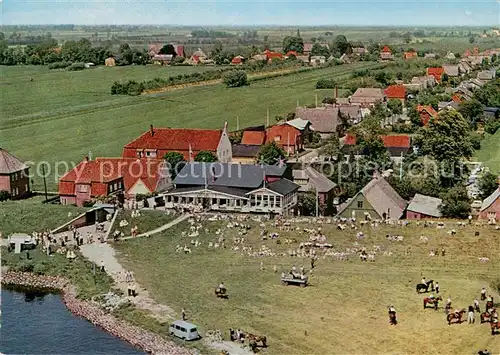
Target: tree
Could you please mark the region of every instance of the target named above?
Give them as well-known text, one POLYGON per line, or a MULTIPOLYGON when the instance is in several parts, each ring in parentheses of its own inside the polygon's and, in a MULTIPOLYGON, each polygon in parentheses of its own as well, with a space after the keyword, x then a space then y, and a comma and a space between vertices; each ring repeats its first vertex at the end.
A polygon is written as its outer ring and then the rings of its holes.
POLYGON ((337 158, 340 152, 340 147, 339 138, 337 134, 331 134, 326 140, 324 145, 319 149, 319 154, 323 156, 329 157, 332 161, 334 157, 337 158))
POLYGON ((391 74, 382 70, 377 72, 374 77, 376 81, 384 85, 385 86, 389 85, 392 79, 392 78, 391 74))
POLYGON ((316 84, 316 89, 333 89, 338 86, 337 85, 336 81, 332 79, 328 79, 324 78, 323 79, 319 79, 316 84))
POLYGON ((483 107, 481 103, 475 99, 471 99, 473 100, 469 100, 461 102, 459 107, 459 111, 465 119, 467 119, 473 129, 476 125, 476 122, 482 118, 483 114, 483 107))
POLYGON ((125 52, 130 50, 131 49, 128 43, 123 43, 121 44, 120 44, 119 48, 119 52, 123 54, 125 52))
POLYGON ((458 184, 460 185, 455 186, 450 189, 443 195, 442 200, 442 204, 440 205, 440 209, 443 217, 448 218, 455 218, 464 219, 468 217, 470 213, 471 209, 470 203, 465 186, 458 184))
POLYGON ((317 198, 315 192, 305 192, 307 193, 299 194, 298 201, 298 205, 300 209, 302 215, 307 216, 315 215, 316 207, 316 202, 317 198))
POLYGON ((402 102, 398 99, 390 99, 387 104, 387 108, 394 114, 396 115, 398 114, 402 114, 403 111, 403 107, 402 102))
POLYGON ((469 39, 469 43, 475 43, 475 37, 474 36, 470 36, 469 39))
POLYGON ((217 156, 211 151, 201 151, 195 156, 194 160, 197 162, 217 162, 217 156))
POLYGON ((298 53, 303 53, 304 47, 304 43, 302 38, 300 37, 286 36, 283 41, 283 49, 284 53, 286 53, 290 51, 295 51, 298 53))
POLYGON ((167 162, 171 176, 172 179, 174 179, 180 171, 181 171, 185 164, 185 160, 183 155, 181 153, 175 152, 169 152, 164 155, 163 159, 167 162))
POLYGON ((262 146, 259 152, 258 159, 259 163, 273 165, 279 162, 280 159, 284 159, 286 155, 285 151, 279 146, 278 146, 276 142, 272 142, 262 146))
POLYGON ((318 43, 314 43, 311 50, 311 56, 324 56, 328 58, 329 54, 330 54, 328 48, 325 47, 318 43))
POLYGON ((178 56, 177 55, 176 50, 175 52, 175 47, 171 44, 167 44, 161 48, 159 52, 161 54, 167 55, 171 55, 174 57, 178 56))
POLYGON ((493 193, 499 186, 496 175, 490 172, 486 172, 479 180, 479 187, 481 199, 485 199, 493 193))
POLYGON ((474 91, 474 98, 476 99, 484 105, 490 107, 500 107, 500 78, 496 78, 496 79, 487 83, 482 87, 474 91))
POLYGON ((336 57, 340 57, 343 54, 348 53, 351 49, 350 45, 347 39, 344 35, 337 35, 334 40, 333 43, 333 53, 334 53, 336 57))
POLYGON ((11 196, 9 192, 4 190, 0 190, 0 202, 5 201, 9 199, 10 199, 11 196))
POLYGON ((239 87, 249 85, 249 84, 246 72, 242 70, 233 70, 235 71, 230 71, 224 74, 223 77, 223 81, 224 83, 228 88, 233 87, 239 87))
POLYGON ((444 110, 438 113, 438 119, 430 120, 427 127, 422 128, 419 135, 414 139, 419 149, 419 155, 428 155, 434 158, 439 162, 447 161, 453 163, 459 162, 463 157, 468 158, 472 156, 473 151, 468 130, 469 126, 468 123, 460 113, 452 110, 444 110))

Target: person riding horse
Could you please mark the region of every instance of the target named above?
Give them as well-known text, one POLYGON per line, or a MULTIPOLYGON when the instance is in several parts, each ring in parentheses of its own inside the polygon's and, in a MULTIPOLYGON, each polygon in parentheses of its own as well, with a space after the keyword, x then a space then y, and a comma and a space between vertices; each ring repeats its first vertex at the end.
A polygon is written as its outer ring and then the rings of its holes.
POLYGON ((388 307, 389 321, 391 325, 395 325, 397 324, 396 311, 393 305, 388 307))

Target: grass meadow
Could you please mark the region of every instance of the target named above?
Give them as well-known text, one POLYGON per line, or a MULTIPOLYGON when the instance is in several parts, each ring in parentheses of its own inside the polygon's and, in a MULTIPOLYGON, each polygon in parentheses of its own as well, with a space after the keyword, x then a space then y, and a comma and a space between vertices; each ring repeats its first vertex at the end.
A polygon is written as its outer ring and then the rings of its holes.
MULTIPOLYGON (((192 87, 169 92, 135 97, 120 97, 111 95, 109 89, 114 80, 143 79, 164 75, 168 77, 170 69, 152 66, 99 68, 77 72, 50 72, 40 67, 2 67, 2 108, 0 121, 1 143, 3 148, 25 161, 47 162, 52 166, 44 168, 48 175, 47 182, 49 190, 56 191, 58 178, 68 169, 77 164, 91 151, 93 156, 120 156, 124 145, 148 129, 149 125, 194 128, 220 128, 228 120, 230 130, 236 129, 236 117, 239 117, 240 128, 247 126, 265 123, 268 109, 271 123, 275 116, 294 111, 298 101, 301 105, 314 103, 316 93, 319 101, 328 96, 333 96, 333 90, 315 90, 315 82, 322 77, 332 77, 340 83, 348 79, 353 70, 364 68, 378 68, 379 64, 366 62, 339 66, 258 81, 246 87, 229 89, 222 85, 192 87), (54 162, 65 162, 56 169, 54 162)), ((37 167, 33 181, 35 190, 42 190, 41 166, 37 167)), ((179 67, 184 71, 188 67, 179 67)))
POLYGON ((173 214, 167 215, 164 211, 154 210, 141 211, 139 217, 131 218, 131 210, 120 210, 117 215, 115 225, 114 223, 110 236, 117 230, 124 233, 125 236, 131 236, 131 228, 137 226, 139 234, 148 232, 160 227, 174 220, 177 217, 173 214), (120 227, 119 224, 121 220, 126 220, 129 224, 125 227, 120 227))
MULTIPOLYGON (((232 327, 267 336, 269 347, 263 353, 272 354, 475 354, 480 349, 488 348, 493 354, 500 351, 498 336, 492 337, 488 324, 447 324, 443 310, 422 309, 424 294, 415 293, 415 286, 423 276, 439 281, 443 298, 451 296, 453 307, 467 307, 477 297, 482 286, 486 285, 497 300, 499 294, 491 290, 490 282, 499 276, 500 234, 491 226, 457 228, 452 226, 440 229, 412 224, 406 227, 382 226, 375 229, 362 227, 367 237, 358 243, 369 250, 380 244, 382 251, 393 252, 391 256, 378 255, 375 262, 361 263, 356 255, 348 261, 338 261, 330 257, 318 259, 309 287, 282 286, 278 278, 282 270, 289 270, 292 265, 309 267, 309 259, 292 258, 287 256, 255 257, 230 250, 232 238, 238 235, 236 229, 224 231, 227 249, 208 248, 208 242, 215 240, 214 230, 224 227, 222 222, 207 222, 203 224, 213 233, 200 233, 201 246, 194 248, 192 254, 175 254, 175 245, 189 244, 191 239, 180 234, 189 228, 187 223, 180 224, 162 234, 146 239, 130 240, 115 244, 120 261, 135 273, 137 279, 158 302, 168 304, 178 311, 185 307, 189 320, 199 325, 202 330, 222 329, 228 339, 228 329, 232 327), (214 296, 214 289, 222 280, 228 288, 229 300, 221 300, 214 296), (399 324, 395 327, 388 324, 387 305, 394 305, 398 311, 399 324), (389 242, 385 234, 398 234, 404 236, 404 242, 389 242), (428 257, 429 250, 445 248, 446 256, 428 257), (450 228, 456 228, 458 235, 450 236, 445 232, 450 228), (477 261, 480 256, 490 257, 489 264, 477 261), (429 240, 426 244, 420 241, 421 234, 427 236, 429 240), (480 231, 480 237, 473 236, 476 230, 480 231), (264 265, 264 271, 259 270, 261 261, 264 265), (404 254, 409 247, 412 255, 404 254), (272 272, 275 264, 279 273, 272 272)), ((341 251, 354 246, 356 231, 350 229, 343 231, 335 229, 335 225, 323 224, 322 231, 335 250, 341 251)), ((277 245, 274 240, 260 241, 258 224, 253 223, 253 227, 245 237, 245 244, 257 250, 264 244, 279 255, 299 245, 277 245)), ((286 238, 297 238, 299 242, 308 240, 308 235, 296 231, 282 232, 267 224, 268 232, 278 231, 282 241, 286 238)), ((312 228, 316 226, 302 223, 291 227, 312 228)))
POLYGON ((489 167, 493 173, 497 173, 500 174, 500 129, 494 135, 486 134, 486 138, 481 142, 481 149, 476 152, 476 160, 483 162, 484 165, 489 167))

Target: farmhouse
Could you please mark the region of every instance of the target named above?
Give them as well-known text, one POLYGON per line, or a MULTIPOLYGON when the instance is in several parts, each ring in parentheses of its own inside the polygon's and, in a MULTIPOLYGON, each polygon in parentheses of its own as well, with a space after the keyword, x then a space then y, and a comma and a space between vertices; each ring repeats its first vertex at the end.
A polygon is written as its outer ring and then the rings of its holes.
POLYGON ((350 218, 352 217, 360 219, 370 218, 375 219, 389 219, 396 220, 402 217, 407 205, 407 203, 392 187, 383 177, 377 175, 360 191, 342 207, 337 217, 350 218))
POLYGON ((478 72, 477 77, 477 79, 484 81, 488 81, 494 79, 496 75, 496 74, 495 70, 484 70, 486 71, 482 71, 478 72))
POLYGON ((243 56, 239 55, 235 57, 231 60, 231 65, 242 65, 244 64, 244 60, 245 58, 243 56))
POLYGON ((284 57, 282 53, 270 51, 271 50, 265 50, 263 54, 266 56, 267 61, 282 60, 284 57))
POLYGON ((334 189, 338 186, 324 175, 319 172, 315 169, 309 166, 304 169, 293 170, 292 173, 293 178, 293 182, 300 185, 299 192, 317 192, 319 201, 319 203, 323 205, 327 205, 331 203, 334 195, 334 189))
POLYGON ((409 52, 404 52, 403 58, 406 60, 410 59, 414 59, 418 57, 418 56, 417 52, 413 51, 407 51, 409 52))
POLYGON ((411 201, 407 208, 406 217, 408 219, 417 219, 438 218, 442 217, 439 206, 442 204, 442 200, 438 198, 423 195, 419 194, 416 194, 411 201))
POLYGON ((258 161, 258 156, 260 151, 261 145, 239 144, 232 144, 232 163, 239 164, 256 164, 258 161))
POLYGON ((384 93, 389 101, 389 99, 393 99, 400 100, 404 106, 405 103, 406 95, 406 90, 404 86, 400 85, 391 85, 385 89, 384 93))
POLYGON ((133 198, 138 194, 150 194, 148 193, 163 191, 172 185, 168 168, 162 159, 132 158, 98 158, 92 161, 87 158, 59 179, 59 192, 61 204, 65 205, 74 204, 81 207, 86 202, 98 197, 103 197, 117 194, 123 192, 126 198, 133 198))
POLYGON ((383 60, 393 60, 394 58, 392 51, 388 46, 384 46, 380 52, 380 59, 383 60))
POLYGON ((353 104, 357 104, 363 107, 373 107, 377 103, 382 103, 386 101, 386 96, 384 93, 383 89, 375 88, 358 88, 354 94, 350 98, 350 102, 353 104))
POLYGON ((30 193, 29 176, 29 167, 25 164, 2 148, 0 148, 0 191, 7 191, 11 196, 14 199, 20 198, 29 194, 30 193))
POLYGON ((208 210, 231 212, 256 213, 270 213, 282 215, 291 215, 297 203, 297 194, 299 186, 284 177, 286 170, 285 166, 280 166, 237 164, 205 163, 190 163, 185 165, 174 181, 175 187, 164 196, 166 208, 187 207, 199 205, 208 210))
MULTIPOLYGON (((411 151, 411 141, 410 136, 406 135, 384 135, 380 137, 384 145, 387 149, 390 155, 395 158, 408 155, 411 151)), ((358 155, 363 155, 365 154, 357 144, 355 136, 348 134, 344 138, 344 144, 342 147, 342 152, 347 155, 351 153, 358 155)))
POLYGON ((448 75, 448 77, 459 77, 460 75, 459 65, 443 65, 443 70, 446 75, 448 75))
POLYGON ((181 153, 186 161, 192 161, 199 151, 210 151, 216 153, 219 162, 231 162, 231 143, 228 136, 226 123, 224 128, 220 130, 186 129, 162 128, 155 128, 151 125, 150 130, 146 132, 126 145, 124 147, 122 157, 140 158, 142 157, 161 158, 167 153, 172 152, 177 152, 181 153))
POLYGON ((305 139, 304 131, 290 125, 285 123, 273 126, 266 129, 266 143, 274 142, 281 147, 282 147, 287 154, 292 155, 297 153, 304 148, 304 137, 305 139))
POLYGON ((168 55, 164 54, 157 54, 159 55, 154 55, 152 59, 153 64, 158 65, 165 65, 170 64, 173 59, 173 55, 171 54, 168 55))
POLYGON ((327 107, 313 108, 309 108, 297 107, 295 116, 310 121, 314 131, 319 133, 324 138, 333 133, 337 131, 337 129, 339 122, 339 116, 338 118, 339 108, 332 106, 325 106, 327 107))
POLYGON ((431 67, 426 69, 426 74, 429 75, 427 76, 432 75, 435 79, 439 84, 441 82, 442 76, 444 73, 444 69, 441 67, 431 67))
POLYGON ((431 118, 436 118, 438 114, 431 105, 418 105, 417 108, 417 112, 419 113, 420 119, 424 127, 425 126, 427 125, 431 118))
POLYGON ((260 146, 264 144, 265 144, 266 136, 265 128, 262 125, 262 130, 245 130, 243 133, 242 137, 241 144, 246 145, 255 145, 260 146))
POLYGON ((479 219, 486 220, 498 220, 500 217, 500 186, 488 197, 482 203, 479 215, 479 219))

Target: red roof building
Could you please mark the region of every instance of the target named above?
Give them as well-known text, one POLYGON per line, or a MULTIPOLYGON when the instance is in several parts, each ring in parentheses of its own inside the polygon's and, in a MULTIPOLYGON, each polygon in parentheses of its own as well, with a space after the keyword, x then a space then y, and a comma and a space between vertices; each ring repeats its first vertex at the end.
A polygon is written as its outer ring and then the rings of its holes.
POLYGON ((17 158, 12 155, 0 147, 0 191, 7 191, 13 199, 25 196, 30 193, 29 178, 29 167, 17 158))
POLYGON ((392 50, 386 45, 387 46, 384 46, 382 50, 381 51, 381 52, 390 53, 392 54, 392 50))
POLYGON ((287 57, 291 56, 295 56, 295 57, 299 56, 299 53, 297 51, 293 51, 291 50, 287 52, 285 56, 287 57))
POLYGON ((278 60, 284 59, 283 58, 283 54, 278 52, 273 52, 269 50, 265 50, 264 53, 267 59, 267 61, 278 60))
POLYGON ((406 97, 406 90, 404 86, 402 85, 391 85, 384 90, 384 94, 386 95, 388 100, 391 99, 396 99, 401 100, 403 104, 404 104, 406 97))
POLYGON ((235 57, 231 60, 231 64, 234 65, 242 65, 243 63, 243 58, 241 56, 237 56, 235 57))
POLYGON ((431 75, 435 78, 437 82, 441 82, 442 75, 444 74, 444 68, 440 67, 435 67, 431 68, 427 68, 426 72, 428 76, 431 75))
POLYGON ((222 130, 190 129, 156 128, 150 127, 149 131, 145 132, 141 136, 124 146, 122 157, 127 158, 139 158, 143 157, 162 158, 166 153, 173 152, 177 152, 181 153, 186 161, 191 161, 201 151, 210 151, 216 153, 220 162, 229 162, 231 145, 227 133, 227 126, 222 130))
POLYGON ((164 190, 169 186, 170 180, 169 170, 163 159, 109 158, 98 158, 90 162, 87 158, 73 169, 60 178, 59 185, 59 192, 61 203, 65 205, 74 204, 81 207, 87 201, 91 201, 93 198, 112 195, 120 191, 124 192, 127 198, 133 197, 138 194, 146 194, 164 190))
POLYGON ((413 59, 418 58, 418 56, 417 52, 413 51, 409 51, 411 52, 404 52, 404 58, 405 60, 409 59, 413 59))
POLYGON ((454 94, 451 99, 452 99, 452 101, 459 103, 460 103, 464 100, 457 94, 454 94))
POLYGON ((432 106, 428 105, 418 105, 417 107, 417 111, 419 114, 421 121, 422 125, 425 126, 427 125, 431 118, 436 118, 438 114, 437 112, 432 106))
POLYGON ((303 149, 304 142, 303 137, 303 133, 298 129, 290 125, 284 124, 272 126, 266 129, 266 143, 274 142, 280 146, 290 155, 294 154, 298 151, 303 149))
MULTIPOLYGON (((396 157, 410 153, 411 144, 411 140, 409 135, 382 135, 380 137, 384 145, 387 149, 392 157, 396 157)), ((344 137, 344 145, 341 150, 346 154, 356 151, 356 152, 360 153, 357 144, 356 137, 352 135, 348 134, 344 137)))
POLYGON ((266 137, 266 132, 264 131, 244 131, 242 137, 241 144, 248 145, 262 145, 265 143, 266 137))

